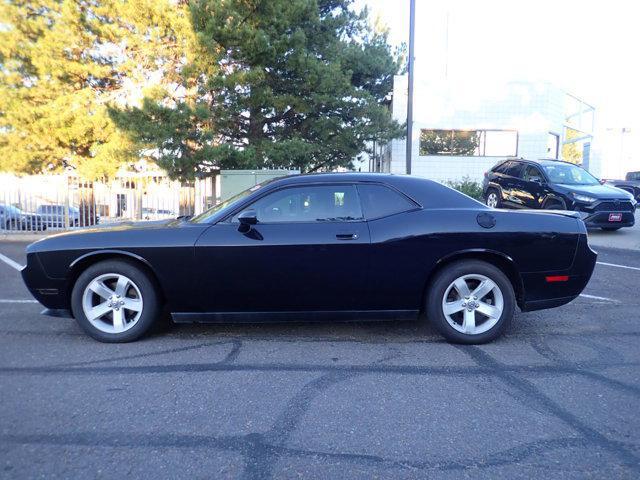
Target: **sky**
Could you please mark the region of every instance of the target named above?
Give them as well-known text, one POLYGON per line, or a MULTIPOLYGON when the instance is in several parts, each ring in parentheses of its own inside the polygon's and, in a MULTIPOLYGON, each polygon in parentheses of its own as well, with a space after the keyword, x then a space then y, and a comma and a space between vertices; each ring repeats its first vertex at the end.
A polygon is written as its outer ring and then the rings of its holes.
MULTIPOLYGON (((640 150, 640 34, 640 2, 617 0, 510 0, 448 0, 437 2, 430 0, 416 0, 416 72, 431 59, 420 58, 420 42, 430 38, 438 38, 446 48, 447 70, 451 76, 474 75, 485 79, 516 80, 544 80, 549 81, 596 107, 596 130, 603 132, 624 128, 631 131, 627 142, 636 143, 635 153, 640 150), (428 27, 429 19, 440 18, 435 24, 441 27, 439 32, 425 32, 420 25, 428 27)), ((409 0, 356 0, 356 8, 367 5, 372 17, 379 16, 389 26, 391 43, 408 42, 409 0)))

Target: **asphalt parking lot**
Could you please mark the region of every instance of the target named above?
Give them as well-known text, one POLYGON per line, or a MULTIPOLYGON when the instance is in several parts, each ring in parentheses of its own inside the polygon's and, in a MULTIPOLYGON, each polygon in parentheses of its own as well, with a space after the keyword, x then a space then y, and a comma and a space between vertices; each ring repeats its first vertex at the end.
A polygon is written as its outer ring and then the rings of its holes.
MULTIPOLYGON (((0 261, 0 478, 113 478, 117 477, 238 478, 529 478, 541 476, 569 478, 638 478, 640 467, 640 251, 598 248, 600 262, 583 296, 563 308, 517 315, 506 337, 481 347, 448 345, 424 323, 286 324, 269 325, 181 326, 136 343, 119 345, 99 344, 83 334, 72 320, 42 317, 15 269, 0 261)), ((0 254, 24 264, 24 242, 0 242, 0 254)))

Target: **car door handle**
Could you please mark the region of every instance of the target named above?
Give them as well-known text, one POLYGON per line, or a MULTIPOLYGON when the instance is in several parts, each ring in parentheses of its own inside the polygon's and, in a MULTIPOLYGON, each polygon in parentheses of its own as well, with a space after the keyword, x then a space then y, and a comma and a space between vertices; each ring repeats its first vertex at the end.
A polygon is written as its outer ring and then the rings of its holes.
POLYGON ((336 234, 336 238, 339 240, 354 240, 358 238, 358 234, 356 233, 350 233, 352 234, 344 233, 339 233, 341 234, 336 234))

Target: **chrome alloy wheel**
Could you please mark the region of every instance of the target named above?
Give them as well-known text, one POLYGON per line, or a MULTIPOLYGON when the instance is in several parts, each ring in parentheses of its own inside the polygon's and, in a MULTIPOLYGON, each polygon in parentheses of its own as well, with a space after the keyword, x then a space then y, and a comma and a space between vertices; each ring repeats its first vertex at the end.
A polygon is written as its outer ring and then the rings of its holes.
POLYGON ((450 326, 463 334, 474 335, 484 333, 496 325, 502 315, 504 304, 503 294, 497 284, 486 276, 478 274, 470 274, 459 277, 448 286, 442 300, 442 307, 445 318, 450 326))
POLYGON ((143 300, 138 286, 130 279, 122 274, 112 273, 107 273, 93 279, 84 290, 82 300, 82 306, 85 316, 94 327, 105 333, 121 333, 131 329, 138 321, 143 311, 143 300))
POLYGON ((492 192, 487 196, 487 200, 486 202, 487 206, 491 207, 492 208, 496 208, 498 204, 498 198, 497 193, 493 192, 492 192))

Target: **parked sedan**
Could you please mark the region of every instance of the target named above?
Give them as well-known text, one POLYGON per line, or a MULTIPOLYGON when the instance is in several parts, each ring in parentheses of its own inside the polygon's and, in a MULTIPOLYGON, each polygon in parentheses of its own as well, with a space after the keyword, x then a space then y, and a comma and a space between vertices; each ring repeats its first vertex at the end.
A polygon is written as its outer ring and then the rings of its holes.
POLYGON ((80 221, 80 214, 79 209, 72 207, 66 207, 63 205, 41 205, 37 208, 37 212, 42 218, 44 223, 50 228, 65 228, 65 210, 67 210, 68 226, 78 226, 80 221))
POLYGON ((25 212, 19 208, 11 205, 0 205, 0 228, 8 230, 28 230, 33 231, 42 230, 46 230, 46 226, 42 221, 41 217, 34 213, 25 212))
POLYGON ((608 185, 604 185, 583 168, 571 163, 554 160, 537 160, 511 159, 499 163, 484 175, 483 192, 486 204, 491 207, 535 209, 567 210, 576 211, 588 227, 598 227, 610 231, 633 226, 635 222, 635 211, 637 203, 633 196, 626 191, 608 185))
POLYGON ((22 275, 29 290, 53 315, 70 315, 95 339, 106 342, 128 342, 143 336, 166 310, 175 322, 246 322, 320 320, 415 320, 422 312, 450 342, 481 343, 497 338, 508 326, 517 307, 526 312, 563 305, 577 297, 589 281, 597 256, 588 246, 585 226, 576 212, 516 212, 495 210, 441 184, 413 177, 375 174, 320 174, 285 177, 254 187, 194 218, 135 223, 53 236, 29 245, 22 275))

